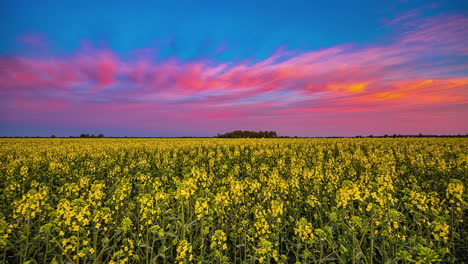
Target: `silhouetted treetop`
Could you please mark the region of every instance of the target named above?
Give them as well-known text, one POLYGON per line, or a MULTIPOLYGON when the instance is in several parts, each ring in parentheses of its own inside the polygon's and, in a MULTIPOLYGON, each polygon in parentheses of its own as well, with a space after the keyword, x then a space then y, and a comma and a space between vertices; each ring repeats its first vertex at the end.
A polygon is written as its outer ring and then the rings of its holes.
POLYGON ((223 134, 219 134, 215 137, 220 138, 274 138, 278 137, 276 132, 274 131, 258 131, 260 132, 252 131, 248 131, 236 130, 238 131, 234 131, 223 134))
POLYGON ((93 134, 89 135, 91 134, 82 134, 81 133, 80 138, 104 138, 104 135, 102 134, 100 134, 96 136, 93 134))

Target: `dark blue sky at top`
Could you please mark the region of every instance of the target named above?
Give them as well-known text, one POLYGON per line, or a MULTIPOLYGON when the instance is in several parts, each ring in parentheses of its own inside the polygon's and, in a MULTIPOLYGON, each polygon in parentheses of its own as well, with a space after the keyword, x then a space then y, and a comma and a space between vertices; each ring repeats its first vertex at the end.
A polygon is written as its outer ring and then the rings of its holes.
MULTIPOLYGON (((133 51, 144 48, 158 49, 158 58, 171 56, 189 60, 209 57, 220 61, 247 58, 262 59, 270 55, 280 46, 295 50, 313 50, 348 43, 371 43, 384 37, 390 29, 384 26, 384 20, 394 18, 403 12, 429 4, 438 4, 437 12, 444 12, 467 10, 468 1, 429 2, 425 1, 337 1, 333 0, 321 1, 295 1, 291 0, 261 1, 180 1, 60 1, 2 0, 0 8, 0 33, 2 37, 0 44, 0 54, 8 54, 21 53, 25 47, 18 43, 18 38, 26 34, 40 34, 48 40, 49 49, 56 53, 71 53, 80 48, 84 39, 94 47, 104 47, 109 48, 121 56, 131 55, 133 51), (215 54, 219 47, 224 47, 222 52, 215 54)), ((427 16, 432 11, 425 9, 427 16)))

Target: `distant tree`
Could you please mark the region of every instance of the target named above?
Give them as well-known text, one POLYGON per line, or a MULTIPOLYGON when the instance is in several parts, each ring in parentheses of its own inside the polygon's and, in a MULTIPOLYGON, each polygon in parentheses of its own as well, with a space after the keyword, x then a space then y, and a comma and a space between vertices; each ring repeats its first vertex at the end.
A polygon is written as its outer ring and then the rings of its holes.
POLYGON ((93 134, 82 134, 81 133, 80 138, 95 138, 97 137, 93 134))
POLYGON ((99 133, 97 137, 100 138, 104 138, 104 135, 101 133, 100 135, 99 133))
POLYGON ((55 138, 57 137, 53 134, 49 137, 51 138, 55 138))
POLYGON ((274 131, 261 131, 257 132, 253 131, 245 131, 237 130, 235 131, 230 132, 223 134, 216 134, 218 135, 215 137, 221 138, 276 138, 277 136, 276 132, 274 131))

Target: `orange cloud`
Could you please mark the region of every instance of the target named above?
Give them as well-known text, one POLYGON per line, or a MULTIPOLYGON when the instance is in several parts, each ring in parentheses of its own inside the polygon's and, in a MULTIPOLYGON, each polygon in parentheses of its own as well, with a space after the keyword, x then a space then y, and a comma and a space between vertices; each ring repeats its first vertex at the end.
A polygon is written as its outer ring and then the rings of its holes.
POLYGON ((328 88, 332 91, 346 91, 352 93, 359 93, 364 91, 369 82, 363 82, 359 83, 345 84, 340 84, 332 83, 328 85, 328 88))
POLYGON ((367 82, 363 83, 358 83, 350 85, 347 90, 350 92, 357 93, 359 92, 363 92, 367 85, 369 83, 367 82))

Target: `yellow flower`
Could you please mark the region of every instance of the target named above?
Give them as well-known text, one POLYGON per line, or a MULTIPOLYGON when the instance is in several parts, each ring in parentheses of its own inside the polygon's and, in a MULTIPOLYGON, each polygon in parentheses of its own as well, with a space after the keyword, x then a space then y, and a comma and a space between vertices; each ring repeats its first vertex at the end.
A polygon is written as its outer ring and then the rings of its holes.
POLYGON ((193 260, 192 247, 191 243, 190 243, 186 240, 181 240, 179 243, 179 244, 176 251, 177 251, 176 261, 180 263, 183 263, 188 260, 188 261, 192 261, 193 260))
POLYGON ((315 237, 312 226, 306 219, 302 217, 296 224, 294 231, 295 235, 299 238, 300 241, 309 243, 313 241, 315 237))
POLYGON ((226 244, 227 238, 225 233, 221 230, 216 230, 212 236, 211 239, 212 241, 210 245, 211 248, 220 249, 227 249, 227 245, 226 244))

